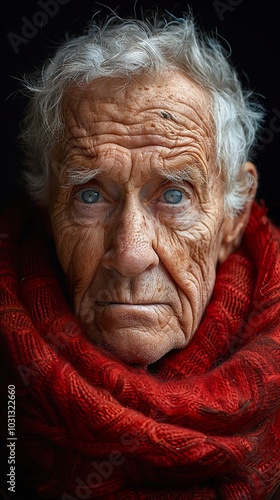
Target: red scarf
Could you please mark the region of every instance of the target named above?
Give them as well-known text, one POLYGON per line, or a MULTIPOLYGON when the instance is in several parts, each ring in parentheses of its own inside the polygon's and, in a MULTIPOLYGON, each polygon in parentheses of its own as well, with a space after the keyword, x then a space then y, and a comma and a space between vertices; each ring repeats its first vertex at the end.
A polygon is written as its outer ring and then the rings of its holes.
MULTIPOLYGON (((7 383, 15 385, 16 411, 16 469, 18 476, 23 472, 25 487, 34 489, 36 499, 79 500, 95 498, 116 499, 184 499, 209 500, 268 499, 280 482, 280 255, 277 231, 266 218, 265 209, 255 204, 241 246, 218 269, 214 291, 202 321, 193 339, 185 349, 172 352, 153 365, 146 371, 128 366, 88 342, 68 304, 44 238, 29 228, 20 240, 19 215, 4 214, 1 232, 0 282, 1 304, 0 314, 1 348, 7 383)), ((7 408, 7 384, 1 395, 7 408)))

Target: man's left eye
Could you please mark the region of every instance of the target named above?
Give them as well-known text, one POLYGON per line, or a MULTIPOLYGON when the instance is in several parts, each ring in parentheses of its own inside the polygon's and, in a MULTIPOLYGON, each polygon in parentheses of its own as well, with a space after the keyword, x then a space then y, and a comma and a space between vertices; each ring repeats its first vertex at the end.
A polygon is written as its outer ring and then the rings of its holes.
POLYGON ((86 204, 94 204, 101 200, 102 198, 101 194, 95 189, 91 188, 85 188, 87 189, 80 190, 80 191, 76 193, 75 197, 80 201, 86 204))
POLYGON ((183 193, 180 191, 176 189, 167 189, 163 194, 163 198, 166 203, 173 204, 177 204, 181 202, 183 198, 183 193))

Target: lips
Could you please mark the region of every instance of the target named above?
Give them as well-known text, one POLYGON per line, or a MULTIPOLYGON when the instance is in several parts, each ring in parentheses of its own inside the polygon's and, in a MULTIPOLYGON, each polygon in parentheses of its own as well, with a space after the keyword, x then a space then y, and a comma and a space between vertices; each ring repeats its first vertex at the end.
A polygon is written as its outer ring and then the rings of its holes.
POLYGON ((157 323, 160 309, 163 304, 148 302, 113 302, 96 302, 95 315, 95 321, 101 331, 111 331, 110 336, 114 335, 118 332, 131 328, 138 329, 140 334, 143 328, 151 329, 157 323))
POLYGON ((165 303, 153 302, 104 302, 96 302, 96 306, 95 310, 97 315, 99 310, 101 314, 118 315, 127 315, 129 316, 134 315, 139 317, 143 317, 146 315, 150 316, 151 314, 154 315, 159 309, 168 307, 168 304, 165 303))
POLYGON ((162 303, 152 302, 143 302, 118 302, 112 301, 108 302, 102 301, 98 301, 97 300, 96 305, 103 307, 101 306, 115 306, 113 305, 120 306, 151 306, 162 305, 162 303))

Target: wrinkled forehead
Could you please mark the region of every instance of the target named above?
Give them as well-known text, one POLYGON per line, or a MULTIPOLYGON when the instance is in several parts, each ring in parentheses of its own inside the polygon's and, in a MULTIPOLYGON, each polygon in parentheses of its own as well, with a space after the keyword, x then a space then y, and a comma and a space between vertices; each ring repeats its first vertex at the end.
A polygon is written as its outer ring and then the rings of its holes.
POLYGON ((127 133, 130 126, 142 125, 147 130, 150 126, 151 130, 161 124, 165 130, 173 135, 183 129, 195 130, 203 137, 213 135, 211 104, 210 98, 206 91, 189 77, 177 70, 164 71, 161 75, 148 76, 142 75, 128 79, 122 78, 100 78, 83 87, 69 89, 64 102, 64 118, 66 126, 74 131, 85 129, 90 133, 91 126, 95 131, 97 122, 102 129, 102 123, 116 123, 123 126, 123 133, 127 133))

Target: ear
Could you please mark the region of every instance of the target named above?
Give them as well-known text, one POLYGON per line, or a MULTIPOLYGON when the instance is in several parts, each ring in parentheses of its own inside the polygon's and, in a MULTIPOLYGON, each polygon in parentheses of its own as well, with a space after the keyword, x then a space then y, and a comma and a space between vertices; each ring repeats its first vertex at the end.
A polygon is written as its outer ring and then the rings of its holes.
POLYGON ((241 212, 232 217, 229 217, 225 219, 223 227, 223 234, 219 251, 218 258, 218 262, 220 263, 224 262, 229 255, 240 245, 243 234, 249 219, 252 205, 254 199, 256 194, 257 186, 257 181, 258 177, 256 168, 254 164, 250 162, 248 162, 244 165, 244 169, 247 175, 251 175, 255 181, 252 186, 248 189, 247 195, 249 195, 251 201, 247 202, 241 212))

